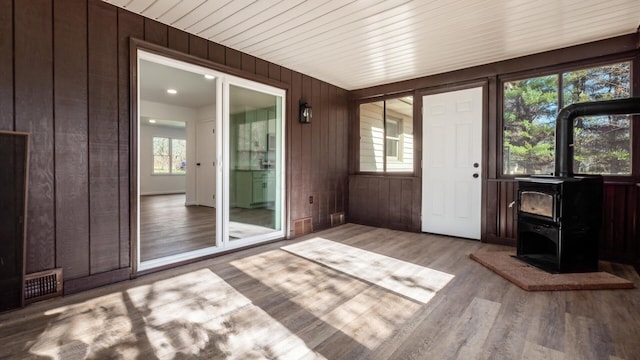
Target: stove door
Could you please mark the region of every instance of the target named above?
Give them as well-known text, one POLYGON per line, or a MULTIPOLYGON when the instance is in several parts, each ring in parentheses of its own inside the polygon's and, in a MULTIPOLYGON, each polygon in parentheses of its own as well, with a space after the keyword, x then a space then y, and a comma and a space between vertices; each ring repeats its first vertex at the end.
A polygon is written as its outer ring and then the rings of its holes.
POLYGON ((539 216, 554 221, 555 219, 555 195, 538 191, 520 191, 520 199, 519 210, 521 214, 527 214, 539 216))

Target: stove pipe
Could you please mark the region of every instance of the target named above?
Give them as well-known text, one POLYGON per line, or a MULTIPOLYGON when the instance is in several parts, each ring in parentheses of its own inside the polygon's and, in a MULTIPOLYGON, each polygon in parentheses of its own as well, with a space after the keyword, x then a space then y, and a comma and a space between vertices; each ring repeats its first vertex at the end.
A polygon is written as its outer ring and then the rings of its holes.
POLYGON ((603 101, 588 102, 572 104, 565 107, 561 110, 556 120, 556 149, 555 172, 555 176, 566 177, 573 176, 574 141, 574 126, 573 121, 576 117, 592 115, 611 115, 634 114, 640 113, 640 97, 629 98, 603 101))

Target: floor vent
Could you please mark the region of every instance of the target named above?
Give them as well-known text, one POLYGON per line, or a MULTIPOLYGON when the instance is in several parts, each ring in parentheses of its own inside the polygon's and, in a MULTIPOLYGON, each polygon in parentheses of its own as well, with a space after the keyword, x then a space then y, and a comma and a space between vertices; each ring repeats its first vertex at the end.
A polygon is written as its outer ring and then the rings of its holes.
POLYGON ((53 269, 25 275, 24 299, 26 304, 54 297, 61 296, 63 293, 63 287, 62 268, 53 269))
POLYGON ((292 236, 296 237, 304 235, 313 232, 313 224, 312 219, 313 218, 309 217, 308 218, 304 218, 296 220, 293 221, 294 235, 292 236))
POLYGON ((344 224, 345 222, 345 217, 343 212, 337 212, 339 213, 334 213, 330 215, 330 219, 331 227, 332 227, 344 224))

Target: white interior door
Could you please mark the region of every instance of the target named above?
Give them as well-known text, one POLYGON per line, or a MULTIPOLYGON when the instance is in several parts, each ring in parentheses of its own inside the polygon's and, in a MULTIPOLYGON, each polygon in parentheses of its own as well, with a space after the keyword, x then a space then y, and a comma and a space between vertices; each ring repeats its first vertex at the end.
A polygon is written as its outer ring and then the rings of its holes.
POLYGON ((197 149, 196 170, 197 174, 196 179, 197 184, 196 187, 197 201, 198 205, 204 206, 215 207, 216 179, 216 148, 215 121, 206 121, 197 123, 197 136, 196 143, 197 149))
POLYGON ((481 233, 482 135, 483 89, 480 87, 425 96, 423 96, 423 154, 422 207, 422 231, 427 232, 480 240, 481 233))

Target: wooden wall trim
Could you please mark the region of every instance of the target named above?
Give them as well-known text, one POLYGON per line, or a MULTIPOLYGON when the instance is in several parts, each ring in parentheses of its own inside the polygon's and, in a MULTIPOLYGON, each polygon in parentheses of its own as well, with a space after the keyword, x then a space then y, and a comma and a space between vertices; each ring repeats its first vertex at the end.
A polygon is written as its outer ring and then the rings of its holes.
POLYGON ((14 112, 15 130, 31 133, 29 183, 29 200, 27 234, 27 273, 37 272, 55 267, 55 205, 54 159, 53 58, 52 34, 53 28, 53 16, 51 3, 37 2, 15 1, 14 6, 14 97, 15 105, 14 112))
POLYGON ((138 49, 182 61, 205 67, 231 75, 258 82, 287 90, 290 88, 290 85, 281 81, 279 75, 277 80, 270 78, 264 78, 258 75, 254 72, 249 73, 241 69, 240 61, 237 67, 221 64, 209 59, 200 58, 190 54, 166 47, 144 40, 131 36, 130 41, 131 57, 135 58, 136 53, 133 49, 138 49))
POLYGON ((89 166, 88 133, 88 63, 87 32, 75 30, 87 27, 87 2, 83 0, 56 1, 53 8, 54 24, 54 79, 55 145, 56 173, 63 174, 74 174, 74 176, 55 176, 56 200, 56 265, 61 264, 64 275, 68 278, 80 277, 90 273, 89 254, 89 244, 86 240, 89 236, 89 179, 87 171, 89 166))
POLYGON ((0 130, 15 130, 14 117, 14 63, 13 58, 14 40, 13 28, 14 24, 13 19, 13 0, 0 0, 0 110, 0 130))
POLYGON ((64 287, 64 296, 100 287, 105 285, 130 279, 131 272, 131 268, 127 267, 127 268, 118 269, 76 279, 65 280, 64 287))

